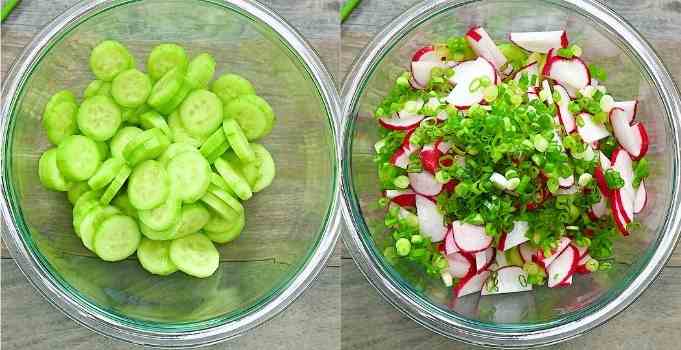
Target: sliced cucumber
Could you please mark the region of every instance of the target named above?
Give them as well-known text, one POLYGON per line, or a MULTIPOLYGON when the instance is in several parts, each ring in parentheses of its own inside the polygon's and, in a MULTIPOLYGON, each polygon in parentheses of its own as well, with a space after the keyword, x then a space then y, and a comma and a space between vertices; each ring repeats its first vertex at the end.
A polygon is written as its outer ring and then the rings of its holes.
POLYGON ((90 58, 90 67, 95 76, 99 79, 107 82, 111 81, 120 73, 130 68, 134 67, 134 58, 127 49, 127 48, 117 41, 107 40, 100 43, 92 50, 90 58))
POLYGON ((223 129, 228 141, 234 152, 243 162, 248 163, 256 160, 255 154, 241 128, 237 122, 233 119, 225 119, 223 123, 223 129))
POLYGON ((138 210, 132 206, 129 200, 128 193, 122 192, 117 195, 114 198, 111 202, 112 205, 118 208, 122 212, 126 215, 136 218, 138 217, 138 210))
POLYGON ((76 182, 78 183, 74 183, 68 191, 68 199, 71 204, 74 205, 81 196, 85 193, 91 190, 87 182, 76 182))
POLYGON ((204 157, 207 157, 221 148, 221 145, 227 142, 226 136, 222 128, 218 128, 210 137, 208 137, 199 150, 204 157))
POLYGON ((144 73, 132 68, 118 74, 112 81, 111 94, 116 103, 117 103, 121 106, 129 108, 136 108, 144 104, 149 96, 152 88, 151 79, 144 73))
POLYGON ((57 145, 65 138, 78 132, 77 120, 78 106, 75 102, 65 98, 64 98, 56 102, 52 101, 48 104, 51 108, 46 108, 43 117, 43 126, 46 132, 49 141, 54 144, 57 145))
POLYGON ((239 217, 244 215, 244 213, 239 213, 233 210, 226 212, 228 216, 211 209, 210 211, 211 217, 207 224, 204 226, 203 230, 206 232, 225 232, 230 230, 239 219, 239 217))
POLYGON ((141 129, 136 127, 128 126, 129 127, 124 127, 119 130, 110 141, 110 151, 112 156, 119 158, 124 158, 123 152, 128 143, 142 133, 144 131, 141 129))
POLYGON ((240 199, 245 200, 249 199, 252 195, 252 191, 248 183, 244 177, 240 174, 225 160, 219 157, 214 163, 215 168, 232 190, 240 199))
POLYGON ((71 181, 84 181, 90 178, 96 171, 99 167, 101 163, 100 153, 97 144, 91 139, 85 136, 79 135, 72 135, 65 138, 60 144, 57 149, 57 164, 60 171, 64 178, 71 181))
POLYGON ((130 177, 128 185, 128 196, 131 204, 139 210, 146 210, 155 208, 165 202, 168 197, 170 181, 169 182, 168 174, 164 168, 159 162, 152 160, 146 160, 138 165, 134 168, 130 177))
POLYGON ((229 191, 224 190, 214 185, 211 185, 208 191, 230 207, 233 210, 239 213, 244 213, 244 208, 240 201, 231 195, 229 191))
POLYGON ((164 203, 159 206, 149 210, 139 210, 139 217, 140 221, 153 230, 161 231, 173 227, 179 219, 182 212, 182 206, 180 200, 171 195, 164 203))
POLYGON ((258 169, 259 170, 259 174, 255 183, 252 188, 254 192, 258 192, 269 186, 272 182, 275 176, 276 172, 275 162, 273 158, 267 149, 263 146, 255 143, 250 145, 254 151, 260 165, 258 169))
POLYGON ((126 182, 132 171, 127 165, 122 167, 122 168, 113 180, 106 189, 102 195, 99 202, 103 205, 108 205, 111 201, 118 193, 126 182))
POLYGON ((102 164, 94 175, 89 179, 87 183, 91 189, 98 190, 103 188, 113 181, 125 164, 124 160, 120 158, 109 158, 102 164))
POLYGON ((180 88, 170 100, 166 103, 158 107, 157 109, 161 114, 165 115, 169 115, 179 107, 189 94, 192 90, 192 86, 186 79, 182 79, 180 88))
POLYGON ((131 217, 124 215, 113 215, 102 222, 97 229, 93 241, 93 247, 96 254, 102 259, 106 261, 120 261, 134 254, 141 241, 141 235, 136 221, 131 217))
POLYGON ((174 240, 170 245, 170 258, 172 262, 176 264, 179 270, 184 272, 189 275, 196 277, 203 278, 208 277, 214 273, 219 267, 219 253, 211 241, 203 234, 197 233, 185 237, 174 240))
POLYGON ((260 97, 255 95, 245 95, 237 98, 225 105, 225 117, 236 120, 249 141, 257 140, 269 134, 273 127, 275 120, 274 114, 268 103, 260 97))
POLYGON ((109 147, 107 143, 102 141, 97 141, 96 143, 98 152, 101 160, 106 160, 109 156, 109 147))
POLYGON ((121 110, 111 98, 106 96, 93 96, 83 101, 77 113, 77 124, 82 133, 96 141, 106 141, 115 135, 122 121, 121 110))
POLYGON ((201 89, 206 87, 212 78, 215 71, 216 61, 209 53, 201 53, 189 62, 187 70, 186 78, 193 88, 197 89, 201 89))
POLYGON ((189 134, 184 127, 181 122, 179 112, 175 111, 169 115, 168 119, 168 123, 172 134, 172 138, 173 142, 180 143, 188 143, 195 146, 197 148, 201 146, 204 139, 201 137, 195 137, 189 134))
POLYGON ((206 228, 205 232, 206 236, 213 242, 222 244, 230 242, 234 240, 239 237, 242 231, 245 226, 245 215, 241 214, 236 217, 235 220, 228 222, 222 218, 218 216, 212 218, 211 220, 215 220, 222 221, 222 229, 217 231, 208 231, 206 228))
POLYGON ((234 99, 243 95, 251 95, 256 93, 256 92, 252 84, 244 78, 235 74, 224 74, 214 81, 212 85, 212 90, 222 101, 225 105, 234 99))
POLYGON ((184 77, 184 71, 177 68, 173 68, 162 76, 163 77, 154 84, 147 102, 150 106, 156 109, 162 108, 162 106, 170 102, 172 99, 181 89, 184 77))
POLYGON ((178 270, 177 266, 170 260, 170 241, 155 241, 143 237, 139 246, 137 249, 137 256, 142 267, 149 272, 153 274, 164 276, 170 275, 178 270))
POLYGON ((190 151, 197 152, 196 147, 191 144, 187 143, 172 143, 160 157, 158 160, 163 166, 167 167, 168 163, 172 158, 181 153, 190 151))
POLYGON ((155 159, 163 153, 169 145, 170 141, 163 131, 157 128, 151 128, 153 129, 146 130, 132 139, 126 146, 123 151, 124 157, 129 164, 133 166, 145 160, 155 159))
POLYGON ((200 231, 207 223, 210 219, 210 214, 207 208, 203 205, 199 203, 192 203, 190 204, 185 204, 182 206, 180 223, 176 230, 174 238, 178 238, 183 237, 200 231))
POLYGON ((252 188, 254 186, 260 175, 260 162, 257 156, 255 161, 249 163, 243 162, 239 159, 233 151, 227 151, 222 157, 232 165, 232 167, 244 177, 252 188))
POLYGON ((40 158, 38 166, 39 178, 43 186, 51 190, 58 191, 69 191, 72 185, 72 183, 64 178, 57 164, 57 148, 52 148, 43 153, 43 154, 40 158))
POLYGON ((210 135, 218 129, 223 120, 223 107, 219 98, 213 93, 207 90, 195 90, 189 94, 180 107, 180 118, 185 129, 191 136, 204 137, 210 135))
POLYGON ((187 55, 183 47, 173 43, 165 43, 154 47, 149 55, 147 63, 147 69, 152 79, 156 80, 160 79, 169 71, 173 69, 177 69, 184 71, 187 69, 188 61, 187 55))
POLYGON ((96 230, 104 220, 116 214, 120 214, 120 210, 118 208, 111 206, 101 207, 103 206, 98 206, 89 212, 84 218, 80 226, 80 236, 85 247, 92 251, 93 249, 93 240, 96 230))
POLYGON ((184 152, 175 156, 168 162, 167 169, 171 184, 176 195, 182 200, 189 203, 197 201, 205 194, 210 182, 210 165, 202 155, 198 152, 184 152))
POLYGON ((213 164, 215 160, 222 156, 230 147, 229 143, 226 141, 219 146, 209 154, 205 156, 208 162, 212 164, 213 164))
POLYGON ((74 205, 73 212, 73 224, 75 233, 79 236, 80 226, 84 217, 94 208, 100 205, 98 201, 101 194, 99 191, 89 191, 80 196, 74 205))
POLYGON ((144 113, 139 117, 141 128, 148 129, 157 128, 164 132, 168 137, 172 136, 170 129, 165 119, 162 115, 155 111, 148 111, 144 113))

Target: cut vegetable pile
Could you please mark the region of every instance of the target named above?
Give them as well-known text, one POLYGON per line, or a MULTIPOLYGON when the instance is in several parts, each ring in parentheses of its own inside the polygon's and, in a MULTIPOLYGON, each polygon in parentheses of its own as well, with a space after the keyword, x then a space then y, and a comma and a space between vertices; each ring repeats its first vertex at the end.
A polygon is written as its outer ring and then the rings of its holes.
POLYGON ((612 267, 613 239, 629 234, 637 225, 636 216, 645 209, 648 197, 644 181, 649 174, 646 157, 649 141, 644 123, 637 121, 638 101, 615 101, 604 85, 607 75, 602 68, 584 63, 580 46, 570 44, 566 31, 509 33, 510 42, 497 45, 483 27, 474 27, 464 36, 418 49, 411 59, 411 69, 398 77, 392 89, 375 111, 382 138, 375 146, 379 179, 384 194, 378 203, 388 209, 385 219, 389 243, 383 253, 389 263, 412 270, 416 267, 452 288, 453 298, 479 292, 483 295, 529 291, 535 286, 562 287, 572 285, 575 274, 607 270, 612 267))
POLYGON ((80 106, 73 92, 63 90, 52 96, 44 108, 43 125, 49 141, 56 146, 44 152, 39 161, 39 176, 42 184, 50 190, 66 192, 73 206, 73 227, 85 246, 105 261, 120 261, 136 253, 141 266, 152 274, 169 275, 179 270, 194 277, 209 277, 219 267, 219 254, 214 244, 231 242, 239 236, 245 225, 245 211, 242 202, 270 185, 275 175, 274 160, 266 148, 254 142, 270 134, 275 121, 273 110, 265 100, 255 94, 255 90, 249 81, 235 74, 224 74, 210 84, 216 68, 215 59, 205 52, 190 60, 182 47, 175 44, 160 44, 151 51, 146 65, 147 73, 135 69, 135 59, 122 43, 108 40, 96 45, 90 56, 90 67, 96 78, 85 89, 80 106))

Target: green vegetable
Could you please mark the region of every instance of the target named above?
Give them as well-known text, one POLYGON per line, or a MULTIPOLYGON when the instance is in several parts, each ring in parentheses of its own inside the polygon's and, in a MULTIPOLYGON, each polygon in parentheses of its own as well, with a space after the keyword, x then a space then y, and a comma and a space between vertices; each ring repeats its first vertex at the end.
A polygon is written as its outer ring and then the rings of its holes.
POLYGON ((361 0, 346 0, 341 7, 340 12, 341 23, 345 22, 354 9, 360 4, 361 0))
POLYGON ((601 82, 603 82, 607 80, 607 74, 605 70, 593 64, 589 64, 588 67, 590 73, 592 78, 594 78, 601 82))
POLYGON ((649 176, 650 173, 648 160, 645 157, 640 160, 637 163, 634 168, 634 176, 633 185, 634 187, 638 187, 643 179, 644 179, 649 176))
POLYGON ((625 184, 624 180, 623 180, 618 171, 617 171, 613 169, 608 169, 605 173, 605 178, 608 188, 613 189, 617 189, 622 188, 625 184))

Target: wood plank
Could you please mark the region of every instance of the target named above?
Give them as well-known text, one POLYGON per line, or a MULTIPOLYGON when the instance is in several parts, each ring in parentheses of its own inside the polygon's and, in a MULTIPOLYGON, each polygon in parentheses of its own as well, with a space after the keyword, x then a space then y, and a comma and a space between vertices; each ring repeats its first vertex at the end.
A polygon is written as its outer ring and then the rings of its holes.
MULTIPOLYGON (((370 349, 374 350, 391 349, 449 349, 482 349, 435 335, 400 313, 385 301, 379 295, 368 283, 351 260, 344 259, 342 267, 342 326, 341 337, 344 349, 370 349)), ((636 303, 606 324, 579 338, 551 347, 551 349, 654 349, 675 348, 681 341, 681 335, 678 331, 678 326, 681 322, 681 268, 667 267, 661 276, 636 303)))
MULTIPOLYGON (((2 332, 2 346, 8 349, 45 349, 49 347, 63 349, 100 349, 104 350, 127 349, 142 349, 142 346, 134 346, 96 334, 69 319, 45 300, 29 283, 12 260, 2 259, 2 309, 3 313, 2 332)), ((327 268, 305 293, 284 312, 246 335, 225 343, 206 348, 210 349, 283 349, 299 348, 310 349, 340 349, 340 292, 339 288, 340 268, 327 268)))

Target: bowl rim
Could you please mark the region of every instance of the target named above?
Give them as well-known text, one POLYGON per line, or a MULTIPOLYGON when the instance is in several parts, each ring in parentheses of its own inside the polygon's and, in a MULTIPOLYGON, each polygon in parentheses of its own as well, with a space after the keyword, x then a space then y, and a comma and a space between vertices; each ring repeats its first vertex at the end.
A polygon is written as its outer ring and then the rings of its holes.
POLYGON ((324 108, 331 139, 330 159, 332 175, 330 200, 320 232, 305 261, 291 278, 278 288, 278 292, 252 308, 243 316, 236 319, 224 318, 211 323, 214 319, 200 322, 204 327, 190 332, 142 329, 134 323, 123 323, 89 304, 78 300, 65 291, 42 263, 39 254, 33 253, 17 227, 12 208, 12 191, 8 184, 9 175, 5 159, 10 154, 6 151, 11 115, 19 99, 17 95, 23 88, 33 68, 45 54, 54 42, 60 40, 59 36, 91 17, 114 7, 145 1, 141 0, 91 0, 76 4, 55 18, 35 36, 11 66, 2 89, 2 101, 0 127, 0 184, 2 191, 0 202, 2 237, 19 268, 33 286, 54 306, 76 322, 102 335, 136 344, 171 348, 203 346, 234 338, 265 322, 284 310, 306 290, 324 268, 334 249, 340 234, 338 228, 341 221, 339 206, 340 169, 339 134, 338 129, 341 116, 341 100, 332 76, 316 52, 297 30, 272 10, 254 0, 194 0, 240 14, 269 29, 278 36, 278 40, 293 54, 312 80, 324 108))
POLYGON ((673 176, 671 204, 657 241, 657 248, 635 278, 616 296, 604 295, 610 298, 605 305, 589 314, 561 325, 552 324, 535 330, 520 332, 511 328, 495 330, 485 329, 472 322, 436 307, 415 293, 403 290, 377 258, 370 242, 362 237, 368 237, 368 228, 362 216, 352 182, 351 166, 354 123, 357 117, 356 110, 363 91, 377 64, 390 50, 392 46, 428 19, 441 13, 459 7, 488 0, 428 0, 415 5, 395 19, 376 35, 357 58, 346 76, 341 92, 343 103, 341 175, 343 210, 344 220, 348 228, 342 235, 345 245, 361 272, 385 300, 402 313, 431 331, 449 338, 483 346, 502 346, 514 348, 524 348, 550 345, 576 337, 611 319, 635 301, 657 277, 670 257, 681 234, 681 181, 677 170, 681 162, 681 97, 674 81, 653 48, 628 22, 606 6, 594 0, 544 0, 550 4, 566 8, 592 20, 625 42, 629 51, 637 58, 654 84, 665 109, 665 116, 671 126, 670 144, 673 176))

